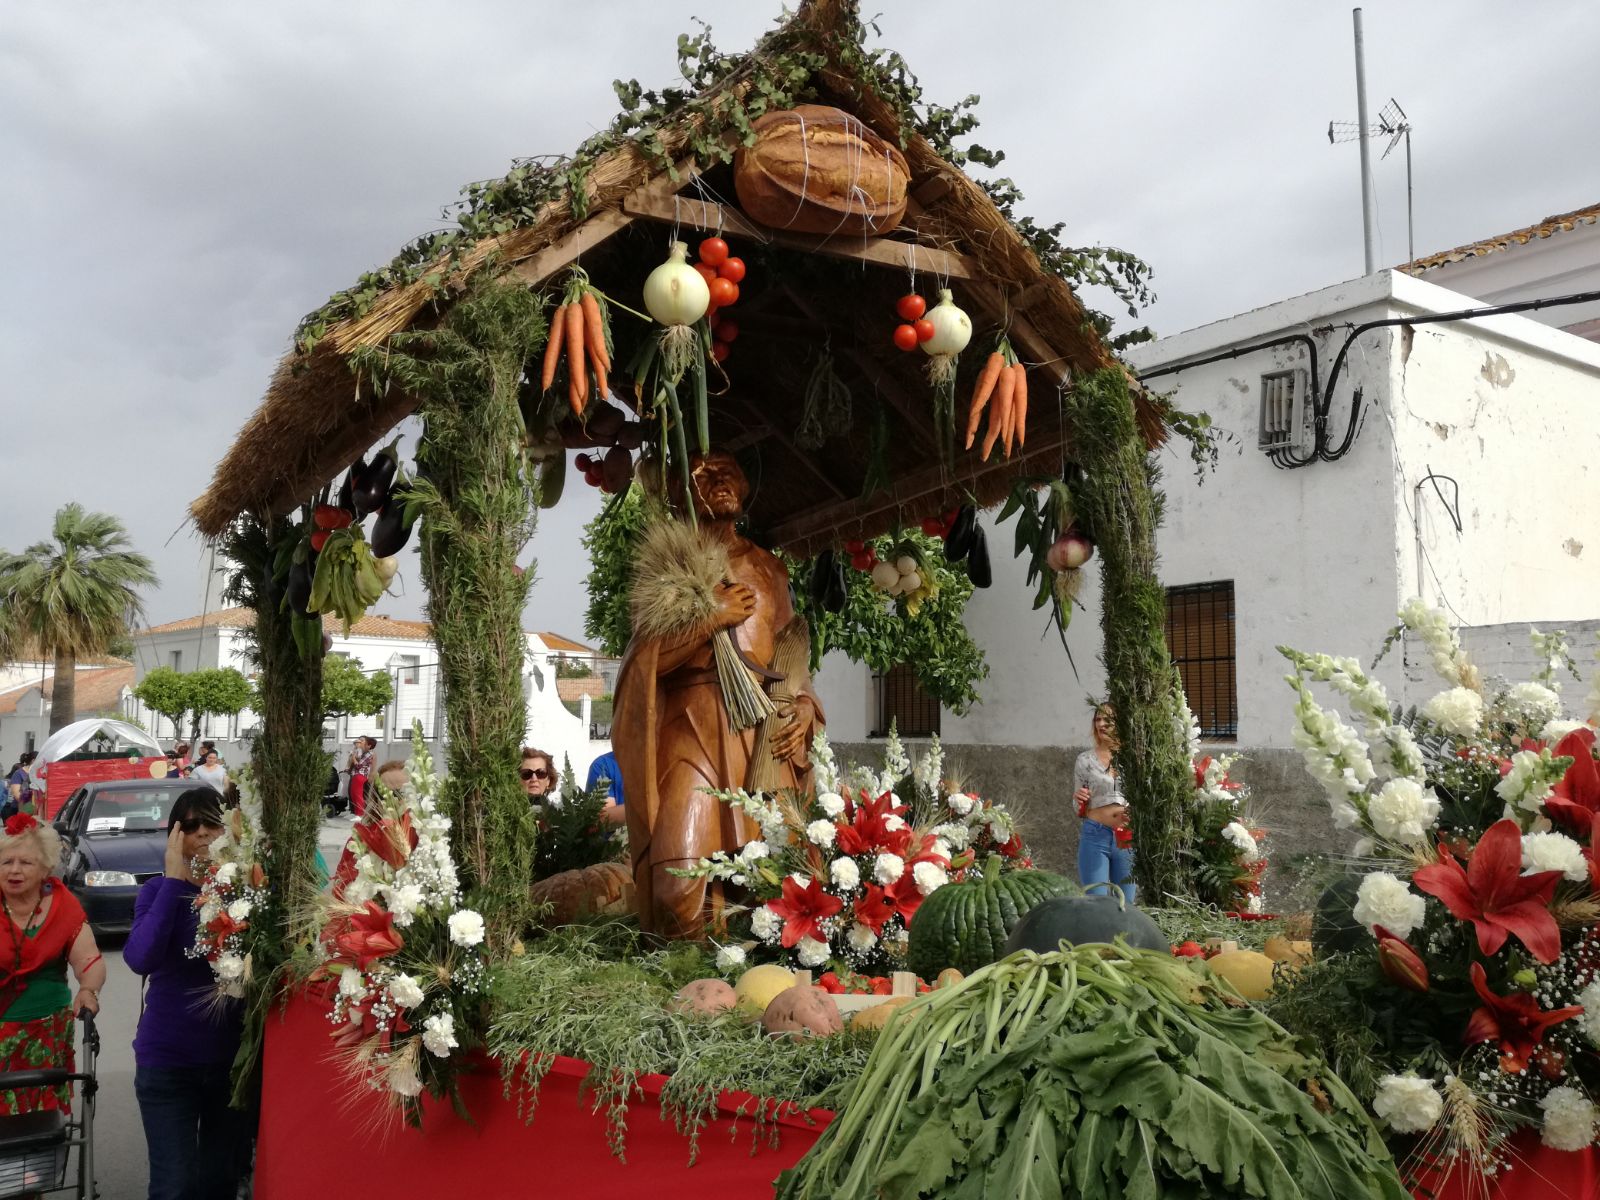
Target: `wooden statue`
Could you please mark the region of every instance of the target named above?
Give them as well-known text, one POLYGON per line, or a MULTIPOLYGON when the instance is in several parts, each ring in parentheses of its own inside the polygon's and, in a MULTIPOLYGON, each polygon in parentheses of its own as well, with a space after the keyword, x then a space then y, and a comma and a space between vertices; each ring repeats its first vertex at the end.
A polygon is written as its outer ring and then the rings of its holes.
POLYGON ((721 919, 722 883, 670 875, 667 868, 687 867, 718 850, 733 852, 760 833, 748 816, 707 793, 714 788, 772 792, 809 786, 809 745, 822 716, 808 677, 809 637, 804 621, 792 611, 787 570, 772 554, 748 541, 734 528, 748 496, 748 482, 732 454, 714 452, 692 460, 692 498, 698 530, 684 520, 663 520, 650 532, 636 561, 633 597, 634 631, 615 686, 612 741, 626 789, 629 844, 641 925, 645 931, 669 938, 699 939, 721 919), (713 641, 721 630, 732 631, 732 642, 773 708, 770 716, 742 730, 720 684, 713 641))

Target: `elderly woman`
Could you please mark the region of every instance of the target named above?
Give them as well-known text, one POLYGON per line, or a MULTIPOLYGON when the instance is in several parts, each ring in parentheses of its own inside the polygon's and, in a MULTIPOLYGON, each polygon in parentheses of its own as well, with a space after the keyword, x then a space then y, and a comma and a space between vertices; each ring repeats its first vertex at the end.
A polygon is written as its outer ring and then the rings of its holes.
POLYGON ((146 977, 145 1000, 134 1040, 135 1091, 149 1147, 149 1200, 207 1200, 233 1197, 248 1159, 250 1119, 231 1105, 231 1066, 240 1042, 242 1015, 237 1002, 217 999, 211 967, 204 958, 191 957, 199 919, 193 903, 199 891, 193 865, 224 830, 219 796, 208 786, 194 786, 179 795, 170 812, 164 874, 141 885, 123 959, 134 972, 146 977))
POLYGON ((1118 744, 1115 732, 1115 709, 1107 702, 1095 707, 1092 723, 1093 747, 1079 755, 1074 767, 1074 798, 1084 822, 1080 832, 1078 859, 1080 881, 1088 892, 1109 890, 1102 885, 1118 885, 1129 904, 1137 898, 1132 876, 1134 856, 1128 832, 1130 814, 1114 759, 1118 744))
MULTIPOLYGON (((8 916, 7 934, 0 937, 0 1072, 55 1066, 73 1070, 72 1021, 78 1011, 97 1012, 106 969, 82 907, 52 871, 61 859, 61 842, 55 830, 25 813, 10 816, 0 837, 0 886, 8 916), (69 966, 79 987, 75 996, 70 992, 66 974, 69 966)), ((0 1091, 0 1114, 68 1108, 69 1091, 64 1087, 0 1091)))

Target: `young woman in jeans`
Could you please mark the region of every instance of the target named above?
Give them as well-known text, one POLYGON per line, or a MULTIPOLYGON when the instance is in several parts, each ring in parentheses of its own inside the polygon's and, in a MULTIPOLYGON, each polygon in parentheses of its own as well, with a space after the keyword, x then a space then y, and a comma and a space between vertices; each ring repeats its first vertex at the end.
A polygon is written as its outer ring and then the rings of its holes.
POLYGON ((137 897, 132 928, 124 947, 124 961, 147 982, 135 1040, 135 1090, 148 1144, 150 1200, 233 1200, 248 1161, 253 1119, 230 1106, 231 1066, 241 1038, 242 1016, 237 1001, 219 1001, 209 962, 185 954, 193 946, 199 918, 193 903, 199 891, 190 863, 203 857, 224 828, 218 796, 208 785, 183 791, 170 812, 164 874, 143 884, 137 897))
POLYGON ((1113 759, 1117 747, 1114 711, 1110 704, 1101 704, 1093 711, 1093 747, 1079 755, 1074 767, 1074 799, 1084 820, 1080 832, 1078 863, 1080 881, 1089 892, 1107 892, 1111 889, 1093 885, 1116 884, 1129 904, 1135 902, 1136 888, 1132 880, 1134 854, 1128 839, 1129 814, 1113 759))

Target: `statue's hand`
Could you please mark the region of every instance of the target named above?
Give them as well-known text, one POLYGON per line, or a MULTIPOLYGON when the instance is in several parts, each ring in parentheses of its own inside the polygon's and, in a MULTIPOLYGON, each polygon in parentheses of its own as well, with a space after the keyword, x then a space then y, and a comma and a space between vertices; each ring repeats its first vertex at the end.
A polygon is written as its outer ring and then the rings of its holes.
POLYGON ((746 585, 735 583, 723 583, 717 589, 718 609, 713 618, 713 627, 718 630, 735 627, 745 622, 756 610, 757 599, 753 590, 746 585))
POLYGON ((797 697, 785 723, 773 737, 771 747, 775 756, 797 768, 802 768, 807 764, 810 738, 815 721, 815 707, 810 697, 804 695, 797 697))

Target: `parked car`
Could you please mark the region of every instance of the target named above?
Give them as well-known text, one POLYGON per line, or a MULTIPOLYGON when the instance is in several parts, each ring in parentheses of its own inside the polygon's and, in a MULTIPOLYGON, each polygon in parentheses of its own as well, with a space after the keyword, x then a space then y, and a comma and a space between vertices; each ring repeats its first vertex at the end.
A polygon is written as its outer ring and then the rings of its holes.
POLYGON ((93 781, 74 792, 53 823, 63 840, 62 879, 83 906, 95 934, 125 932, 131 928, 135 898, 140 885, 163 872, 169 813, 177 797, 196 785, 190 780, 141 780, 93 781))

